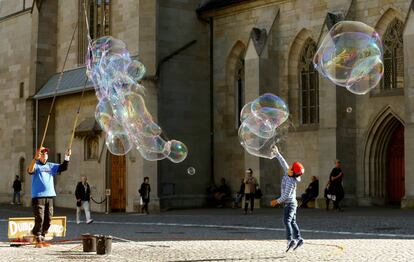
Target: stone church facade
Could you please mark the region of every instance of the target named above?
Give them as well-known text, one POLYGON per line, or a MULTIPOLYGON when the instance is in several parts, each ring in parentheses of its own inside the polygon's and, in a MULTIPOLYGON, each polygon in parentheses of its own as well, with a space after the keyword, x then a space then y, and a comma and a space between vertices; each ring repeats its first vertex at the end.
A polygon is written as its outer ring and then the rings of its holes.
POLYGON ((289 132, 280 148, 289 161, 301 161, 305 164, 306 175, 298 190, 303 192, 313 175, 320 179, 320 192, 316 206, 323 207, 323 191, 336 158, 341 160, 345 177, 343 182, 346 194, 345 202, 350 205, 386 205, 394 202, 404 207, 413 207, 413 178, 407 170, 411 170, 410 156, 413 152, 412 137, 412 76, 413 61, 410 39, 413 22, 411 1, 223 1, 229 4, 217 9, 218 1, 213 1, 202 9, 201 16, 212 21, 215 100, 215 176, 238 177, 232 186, 239 182, 245 168, 251 167, 260 178, 261 186, 265 193, 264 204, 279 191, 280 172, 274 160, 259 159, 247 154, 238 146, 237 127, 237 114, 243 104, 266 92, 273 92, 287 101, 291 113, 289 132), (318 45, 325 35, 335 16, 348 20, 361 21, 374 28, 381 36, 384 46, 384 57, 385 73, 381 84, 367 95, 361 96, 355 95, 319 76, 311 64, 318 45))
MULTIPOLYGON (((30 205, 30 177, 25 174, 25 167, 32 157, 34 149, 40 143, 58 79, 68 52, 61 85, 58 91, 44 145, 51 148, 50 159, 59 162, 68 144, 82 90, 86 89, 72 147, 73 154, 69 170, 56 177, 56 206, 73 207, 75 186, 81 175, 87 175, 96 201, 103 199, 106 189, 111 189, 110 210, 136 212, 138 203, 137 190, 144 177, 150 176, 152 209, 161 209, 204 206, 206 202, 206 188, 225 178, 233 192, 237 192, 245 168, 252 168, 264 193, 261 204, 265 207, 280 189, 281 170, 275 160, 258 159, 245 153, 238 141, 239 111, 244 104, 265 92, 275 93, 286 101, 290 110, 289 130, 281 145, 281 151, 289 162, 297 160, 304 163, 307 175, 297 191, 303 191, 313 175, 320 178, 320 197, 315 205, 323 207, 323 189, 335 160, 339 158, 343 162, 345 197, 347 205, 385 205, 396 203, 404 207, 414 207, 414 176, 409 173, 414 167, 408 160, 414 153, 414 78, 414 13, 410 0, 345 0, 341 1, 215 0, 114 0, 88 1, 86 5, 93 39, 108 34, 125 41, 132 56, 138 56, 148 70, 142 84, 147 88, 146 102, 150 111, 169 138, 184 141, 190 150, 185 162, 174 164, 166 160, 151 162, 144 160, 135 149, 123 157, 114 156, 106 149, 102 132, 93 120, 97 100, 90 84, 86 82, 83 65, 86 48, 86 30, 82 0, 5 1, 0 2, 0 105, 1 161, 7 164, 1 169, 0 201, 10 201, 11 184, 16 174, 24 179, 24 203, 30 205), (327 32, 331 22, 341 19, 361 21, 375 28, 383 40, 385 73, 381 84, 367 95, 357 96, 337 87, 317 74, 310 63, 318 44, 327 32), (196 174, 190 177, 186 172, 189 167, 196 168, 196 174)), ((104 212, 105 205, 93 204, 92 210, 104 212)))

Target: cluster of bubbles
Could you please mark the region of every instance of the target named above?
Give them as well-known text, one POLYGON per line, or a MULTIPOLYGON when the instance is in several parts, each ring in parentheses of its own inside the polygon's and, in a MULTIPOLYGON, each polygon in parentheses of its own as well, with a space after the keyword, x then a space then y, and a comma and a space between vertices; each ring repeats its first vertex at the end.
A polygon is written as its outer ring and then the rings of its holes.
POLYGON ((280 140, 281 126, 289 117, 289 111, 284 101, 276 95, 269 93, 267 93, 257 98, 253 101, 246 104, 241 111, 241 124, 238 131, 239 141, 248 153, 257 156, 272 159, 275 155, 272 149, 280 140))
POLYGON ((365 94, 375 87, 380 81, 383 75, 384 69, 382 58, 383 54, 382 42, 377 32, 371 27, 361 22, 353 21, 343 21, 334 25, 325 37, 314 57, 313 63, 318 72, 330 80, 336 85, 344 87, 352 93, 360 95, 365 94))
POLYGON ((93 82, 99 102, 96 108, 95 118, 106 134, 106 143, 107 147, 112 154, 119 155, 123 155, 127 153, 135 146, 144 159, 152 161, 159 160, 166 158, 175 163, 179 163, 185 159, 187 155, 187 147, 182 142, 175 140, 167 141, 161 137, 162 130, 154 121, 146 107, 144 98, 145 94, 145 88, 139 82, 143 77, 146 70, 144 65, 139 60, 132 60, 124 42, 109 36, 105 36, 93 41, 88 48, 87 67, 87 76, 93 82))

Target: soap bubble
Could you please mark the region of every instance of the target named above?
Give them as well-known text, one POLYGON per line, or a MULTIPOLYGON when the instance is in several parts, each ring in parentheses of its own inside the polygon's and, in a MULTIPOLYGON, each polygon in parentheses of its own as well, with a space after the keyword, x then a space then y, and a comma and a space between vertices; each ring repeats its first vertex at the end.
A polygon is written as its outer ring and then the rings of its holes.
POLYGON ((170 145, 170 152, 168 155, 168 159, 175 163, 177 163, 181 162, 186 158, 188 150, 184 143, 181 142, 176 140, 172 140, 168 142, 170 145))
POLYGON ((189 167, 187 170, 187 174, 190 175, 194 175, 196 173, 196 169, 193 167, 189 167))
POLYGON ((95 40, 89 45, 86 66, 86 73, 89 79, 93 82, 99 102, 96 108, 95 117, 100 126, 106 134, 106 144, 108 149, 112 154, 119 155, 125 155, 135 146, 145 160, 155 161, 167 158, 175 163, 181 162, 186 158, 188 150, 186 146, 182 142, 175 140, 166 140, 161 137, 162 130, 156 123, 146 107, 145 100, 145 87, 138 82, 144 77, 146 70, 144 65, 139 60, 132 60, 124 42, 109 36, 105 36, 95 40))
POLYGON ((253 101, 251 107, 251 111, 256 115, 260 113, 267 115, 269 119, 273 124, 278 126, 285 122, 289 116, 288 109, 284 101, 280 98, 270 93, 266 93, 253 101))
POLYGON ((130 140, 127 133, 125 132, 115 132, 111 130, 106 136, 106 144, 108 149, 112 154, 117 155, 124 155, 126 154, 132 149, 133 145, 130 140))
POLYGON ((246 104, 241 111, 241 117, 242 123, 239 128, 238 135, 241 144, 249 154, 270 159, 275 156, 271 148, 275 145, 281 142, 281 134, 286 133, 279 127, 288 119, 289 113, 288 109, 284 101, 276 95, 269 93, 267 93, 246 104))
POLYGON ((336 85, 344 87, 354 94, 365 94, 375 87, 380 81, 383 75, 384 69, 382 60, 383 54, 382 42, 377 32, 369 26, 361 22, 351 21, 343 21, 334 25, 325 37, 314 57, 313 63, 319 73, 330 80, 336 85))

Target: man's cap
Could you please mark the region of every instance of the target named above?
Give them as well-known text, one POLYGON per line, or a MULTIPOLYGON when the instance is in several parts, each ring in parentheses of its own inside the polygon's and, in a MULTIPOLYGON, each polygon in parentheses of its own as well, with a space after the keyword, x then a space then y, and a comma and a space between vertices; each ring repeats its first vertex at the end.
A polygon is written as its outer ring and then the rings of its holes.
POLYGON ((40 153, 48 153, 49 151, 49 149, 44 147, 40 149, 40 153))

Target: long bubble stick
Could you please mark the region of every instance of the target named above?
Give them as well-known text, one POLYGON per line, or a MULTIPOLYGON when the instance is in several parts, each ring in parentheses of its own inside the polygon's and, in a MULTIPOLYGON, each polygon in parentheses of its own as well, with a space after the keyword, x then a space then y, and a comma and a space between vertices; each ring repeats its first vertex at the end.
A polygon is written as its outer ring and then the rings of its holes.
MULTIPOLYGON (((81 96, 77 110, 71 134, 68 145, 68 149, 72 149, 71 148, 73 142, 74 136, 76 129, 76 124, 77 124, 80 113, 80 111, 84 95, 84 94, 88 80, 88 78, 87 76, 83 87, 81 96)), ((89 52, 92 39, 91 39, 90 35, 89 26, 89 22, 86 9, 86 0, 83 1, 83 6, 85 18, 86 25, 87 29, 88 47, 88 52, 89 52)))
POLYGON ((68 57, 75 35, 75 33, 78 27, 79 21, 78 21, 73 31, 72 37, 68 48, 67 51, 65 58, 59 77, 57 85, 55 89, 55 90, 52 102, 47 119, 43 135, 40 145, 40 149, 42 147, 44 142, 45 138, 48 128, 50 120, 50 116, 51 116, 54 105, 56 98, 57 92, 61 84, 62 78, 63 78, 63 74, 68 57))

